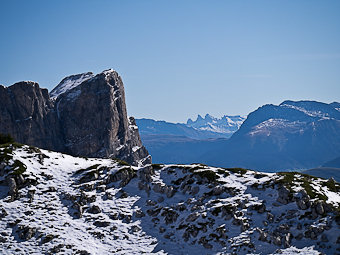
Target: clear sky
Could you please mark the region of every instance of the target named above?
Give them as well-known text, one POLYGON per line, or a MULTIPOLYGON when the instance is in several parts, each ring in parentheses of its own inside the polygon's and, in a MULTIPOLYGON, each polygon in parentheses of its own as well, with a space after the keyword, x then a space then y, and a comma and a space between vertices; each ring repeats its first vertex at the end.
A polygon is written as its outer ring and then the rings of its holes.
POLYGON ((144 117, 183 123, 188 117, 208 113, 215 116, 246 114, 267 103, 278 104, 284 100, 316 100, 326 102, 340 101, 340 1, 315 0, 283 1, 204 1, 126 0, 88 1, 84 0, 32 1, 0 0, 0 83, 7 86, 21 80, 31 80, 39 82, 40 86, 52 89, 64 76, 90 71, 97 73, 105 69, 112 68, 119 72, 125 84, 128 114, 139 118, 144 117))

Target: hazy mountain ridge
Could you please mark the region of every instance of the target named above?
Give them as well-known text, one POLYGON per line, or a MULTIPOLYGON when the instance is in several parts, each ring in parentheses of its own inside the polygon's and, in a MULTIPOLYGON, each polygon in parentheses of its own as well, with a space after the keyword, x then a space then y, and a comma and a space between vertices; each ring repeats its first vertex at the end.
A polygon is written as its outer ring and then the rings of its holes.
MULTIPOLYGON (((319 167, 325 162, 335 158, 340 154, 340 104, 336 102, 329 104, 312 101, 293 101, 287 100, 278 105, 265 105, 250 113, 247 118, 229 140, 224 139, 200 141, 186 140, 178 137, 171 140, 167 136, 165 142, 162 137, 158 140, 150 134, 145 139, 144 143, 150 150, 155 162, 178 163, 201 162, 206 164, 224 167, 242 167, 252 169, 269 171, 288 170, 299 170, 319 167)), ((151 127, 148 132, 152 133, 151 127)))
MULTIPOLYGON (((249 114, 246 120, 235 134, 224 145, 226 149, 225 157, 229 156, 232 160, 228 161, 233 165, 237 165, 249 168, 266 170, 275 169, 306 169, 318 166, 340 154, 340 112, 336 109, 337 103, 328 104, 311 101, 286 101, 278 106, 272 105, 266 105, 249 114)), ((215 156, 223 157, 220 153, 215 156)), ((215 150, 222 150, 222 147, 215 150)), ((227 165, 228 160, 224 161, 227 165)))
POLYGON ((233 252, 239 254, 277 254, 288 253, 317 254, 321 252, 334 255, 340 242, 339 229, 340 223, 337 209, 340 202, 340 185, 332 180, 325 180, 295 173, 285 173, 273 174, 250 171, 243 169, 223 169, 196 164, 190 165, 150 165, 143 167, 132 167, 111 159, 78 158, 63 154, 20 145, 7 145, 0 148, 0 226, 2 231, 0 252, 5 253, 18 254, 27 253, 54 254, 60 252, 71 254, 138 254, 145 253, 168 254, 228 254, 233 252))
POLYGON ((196 121, 188 120, 187 124, 179 123, 173 123, 162 121, 157 121, 150 119, 136 119, 143 143, 153 157, 153 161, 159 163, 185 163, 189 164, 193 162, 201 162, 200 155, 204 155, 213 149, 215 145, 228 138, 234 133, 245 118, 238 116, 225 116, 221 118, 215 118, 208 114, 203 119, 199 114, 196 121))
POLYGON ((172 123, 164 121, 156 121, 152 119, 148 119, 142 118, 144 119, 135 119, 139 129, 143 140, 143 136, 152 135, 162 135, 183 136, 192 139, 198 140, 202 140, 212 138, 222 138, 226 135, 207 130, 202 130, 194 128, 182 123, 172 123))

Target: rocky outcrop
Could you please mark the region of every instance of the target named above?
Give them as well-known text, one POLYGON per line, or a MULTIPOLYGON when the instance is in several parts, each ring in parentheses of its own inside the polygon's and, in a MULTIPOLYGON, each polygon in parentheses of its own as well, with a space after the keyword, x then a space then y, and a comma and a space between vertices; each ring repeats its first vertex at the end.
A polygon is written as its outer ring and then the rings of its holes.
POLYGON ((226 169, 206 166, 201 164, 183 165, 147 165, 142 167, 126 166, 120 160, 72 157, 27 146, 0 146, 1 173, 0 178, 0 221, 1 225, 0 242, 0 254, 55 254, 60 252, 70 254, 175 254, 339 254, 339 227, 340 183, 294 172, 280 173, 263 173, 250 170, 230 168, 226 169), (80 237, 91 242, 79 242, 80 237))
POLYGON ((0 86, 0 133, 10 133, 18 142, 56 151, 67 153, 75 156, 96 157, 107 157, 118 158, 135 165, 140 164, 150 163, 151 159, 141 141, 135 121, 132 117, 128 119, 126 109, 124 87, 121 77, 113 70, 108 70, 96 75, 89 73, 67 77, 51 92, 51 99, 46 89, 41 89, 36 82, 20 82, 8 87, 0 86))

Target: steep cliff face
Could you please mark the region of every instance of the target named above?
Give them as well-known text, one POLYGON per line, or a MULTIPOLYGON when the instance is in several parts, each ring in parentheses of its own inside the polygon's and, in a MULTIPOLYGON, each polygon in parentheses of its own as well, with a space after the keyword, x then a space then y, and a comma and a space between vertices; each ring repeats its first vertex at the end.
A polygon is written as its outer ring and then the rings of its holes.
POLYGON ((6 88, 0 87, 0 133, 10 133, 19 142, 52 150, 64 152, 77 156, 96 157, 108 157, 119 158, 133 164, 140 164, 150 162, 150 157, 141 142, 138 131, 133 119, 129 120, 127 116, 125 101, 124 86, 120 76, 113 70, 107 70, 95 76, 91 73, 67 77, 53 90, 50 97, 46 89, 40 89, 38 84, 33 82, 21 82, 6 88))
POLYGON ((59 122, 56 115, 54 113, 54 104, 50 99, 47 89, 41 89, 37 83, 29 81, 17 83, 9 87, 0 86, 0 133, 10 133, 17 141, 32 145, 53 149, 59 151, 63 151, 63 143, 58 135, 61 131, 59 122))

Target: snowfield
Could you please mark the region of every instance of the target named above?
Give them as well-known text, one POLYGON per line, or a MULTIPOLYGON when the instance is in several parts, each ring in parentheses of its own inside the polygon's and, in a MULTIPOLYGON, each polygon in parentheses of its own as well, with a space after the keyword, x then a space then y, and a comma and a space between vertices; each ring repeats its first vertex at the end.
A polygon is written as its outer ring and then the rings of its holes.
POLYGON ((340 234, 339 223, 340 185, 332 180, 326 180, 296 173, 263 173, 242 169, 227 169, 211 167, 199 164, 185 165, 148 165, 144 167, 133 167, 119 160, 107 159, 81 158, 22 145, 9 145, 0 149, 0 254, 182 254, 321 254, 340 254, 340 234))

